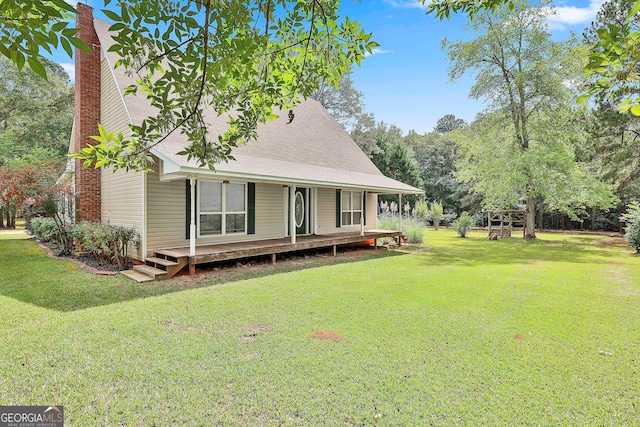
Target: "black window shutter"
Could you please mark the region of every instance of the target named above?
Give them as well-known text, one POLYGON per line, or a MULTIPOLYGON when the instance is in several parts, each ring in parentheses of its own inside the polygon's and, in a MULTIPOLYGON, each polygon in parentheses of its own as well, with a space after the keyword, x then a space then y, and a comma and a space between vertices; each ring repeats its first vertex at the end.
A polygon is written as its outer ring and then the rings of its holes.
POLYGON ((191 190, 190 179, 186 179, 186 199, 185 197, 186 203, 186 229, 185 233, 186 239, 190 239, 190 234, 191 212, 191 190))
POLYGON ((363 201, 362 208, 363 212, 364 224, 366 226, 367 217, 366 213, 366 209, 367 193, 365 190, 363 193, 363 201))
POLYGON ((248 201, 247 212, 247 234, 255 234, 255 183, 250 182, 246 185, 248 185, 248 196, 247 203, 248 201))
POLYGON ((340 190, 336 190, 336 228, 340 228, 341 226, 341 192, 340 190))

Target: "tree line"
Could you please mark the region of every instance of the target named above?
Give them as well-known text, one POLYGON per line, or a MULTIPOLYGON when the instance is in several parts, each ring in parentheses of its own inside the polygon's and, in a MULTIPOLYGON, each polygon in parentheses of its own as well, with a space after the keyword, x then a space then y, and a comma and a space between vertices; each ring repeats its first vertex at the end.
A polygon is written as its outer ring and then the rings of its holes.
POLYGON ((51 194, 59 177, 64 169, 73 121, 73 88, 69 83, 69 76, 60 65, 47 60, 42 61, 49 78, 45 80, 28 67, 20 71, 7 59, 0 56, 0 228, 15 228, 16 218, 24 207, 36 205, 51 194))
POLYGON ((412 130, 405 134, 397 126, 375 121, 373 115, 364 113, 363 95, 356 90, 350 77, 344 78, 335 94, 343 103, 330 102, 326 92, 318 94, 320 100, 350 131, 353 138, 385 175, 424 189, 427 200, 439 200, 448 210, 479 212, 489 209, 524 209, 527 217, 526 237, 535 239, 535 227, 551 226, 548 214, 562 216, 554 225, 566 227, 572 222, 590 227, 614 228, 623 206, 640 196, 639 119, 635 114, 622 114, 618 105, 639 89, 632 79, 615 88, 610 88, 588 102, 576 100, 591 87, 598 76, 585 70, 604 28, 614 28, 628 17, 633 4, 622 0, 611 0, 603 5, 596 19, 580 38, 575 35, 562 42, 553 40, 546 18, 555 13, 551 6, 518 1, 476 12, 467 27, 474 39, 462 41, 443 40, 443 47, 449 60, 449 76, 453 82, 465 74, 476 76, 469 97, 485 101, 487 107, 469 124, 449 114, 439 119, 433 131, 422 135, 412 130))

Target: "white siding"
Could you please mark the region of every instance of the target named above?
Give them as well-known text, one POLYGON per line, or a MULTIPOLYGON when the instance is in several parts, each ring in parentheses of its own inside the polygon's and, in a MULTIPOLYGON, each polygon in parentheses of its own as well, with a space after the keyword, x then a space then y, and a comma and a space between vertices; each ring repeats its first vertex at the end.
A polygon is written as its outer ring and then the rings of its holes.
MULTIPOLYGON (((189 245, 189 241, 186 237, 187 220, 186 215, 186 185, 185 180, 181 180, 169 182, 160 182, 158 173, 154 172, 147 175, 147 212, 148 253, 156 249, 176 247, 185 247, 189 245)), ((256 198, 255 221, 255 234, 245 234, 201 237, 196 240, 196 245, 236 242, 280 238, 284 237, 284 206, 282 186, 268 184, 256 183, 255 194, 256 198)))
POLYGON ((162 165, 157 161, 154 168, 156 171, 147 174, 147 251, 162 248, 188 246, 188 242, 185 238, 186 199, 185 192, 185 181, 181 180, 169 182, 160 182, 158 170, 162 165))
MULTIPOLYGON (((111 168, 102 168, 101 176, 102 221, 109 224, 134 227, 141 239, 143 232, 143 191, 144 177, 143 173, 126 172, 119 170, 114 173, 111 168)), ((101 123, 108 131, 121 132, 126 136, 129 131, 128 125, 129 119, 125 107, 107 62, 103 59, 102 64, 101 111, 101 123)), ((141 245, 138 245, 138 249, 130 248, 131 254, 135 257, 141 257, 141 245)))
MULTIPOLYGON (((336 189, 328 188, 317 188, 318 199, 317 214, 318 230, 318 234, 329 234, 343 232, 355 232, 360 231, 360 225, 336 227, 336 189)), ((366 202, 366 222, 365 229, 375 229, 377 225, 377 194, 367 193, 366 202)))
POLYGON ((377 229, 377 202, 378 198, 377 194, 367 193, 366 202, 366 224, 365 229, 377 229))

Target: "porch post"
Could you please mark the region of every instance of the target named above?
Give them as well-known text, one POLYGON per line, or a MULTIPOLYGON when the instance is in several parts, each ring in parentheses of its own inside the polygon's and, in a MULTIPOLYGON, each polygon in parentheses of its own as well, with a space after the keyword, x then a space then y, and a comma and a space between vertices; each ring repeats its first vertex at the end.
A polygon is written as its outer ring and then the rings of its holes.
POLYGON ((296 235, 295 212, 295 185, 291 184, 289 189, 290 193, 290 203, 289 210, 290 208, 289 217, 291 241, 291 244, 296 244, 296 235))
POLYGON ((361 200, 360 221, 360 227, 361 225, 360 235, 363 236, 365 235, 364 216, 364 206, 366 202, 365 197, 365 193, 363 190, 361 193, 361 200))
POLYGON ((190 178, 190 199, 191 205, 190 210, 191 214, 190 225, 190 256, 195 256, 196 252, 195 250, 196 246, 196 194, 195 179, 192 175, 190 178))
POLYGON ((398 208, 399 216, 399 231, 401 232, 403 231, 402 216, 402 193, 400 193, 398 194, 399 198, 398 208))

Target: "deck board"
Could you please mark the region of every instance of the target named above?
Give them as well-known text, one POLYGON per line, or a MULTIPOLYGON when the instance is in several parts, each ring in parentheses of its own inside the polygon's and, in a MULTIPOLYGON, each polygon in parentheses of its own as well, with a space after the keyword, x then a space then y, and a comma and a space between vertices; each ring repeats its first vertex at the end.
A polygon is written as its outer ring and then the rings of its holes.
POLYGON ((363 242, 368 240, 388 237, 391 238, 400 236, 402 232, 385 230, 366 230, 363 237, 358 233, 339 233, 323 235, 297 236, 296 243, 292 245, 290 237, 285 238, 244 242, 204 245, 197 246, 195 256, 189 256, 189 247, 159 249, 155 252, 177 258, 184 257, 190 257, 190 264, 199 264, 211 262, 274 254, 349 244, 363 242))

